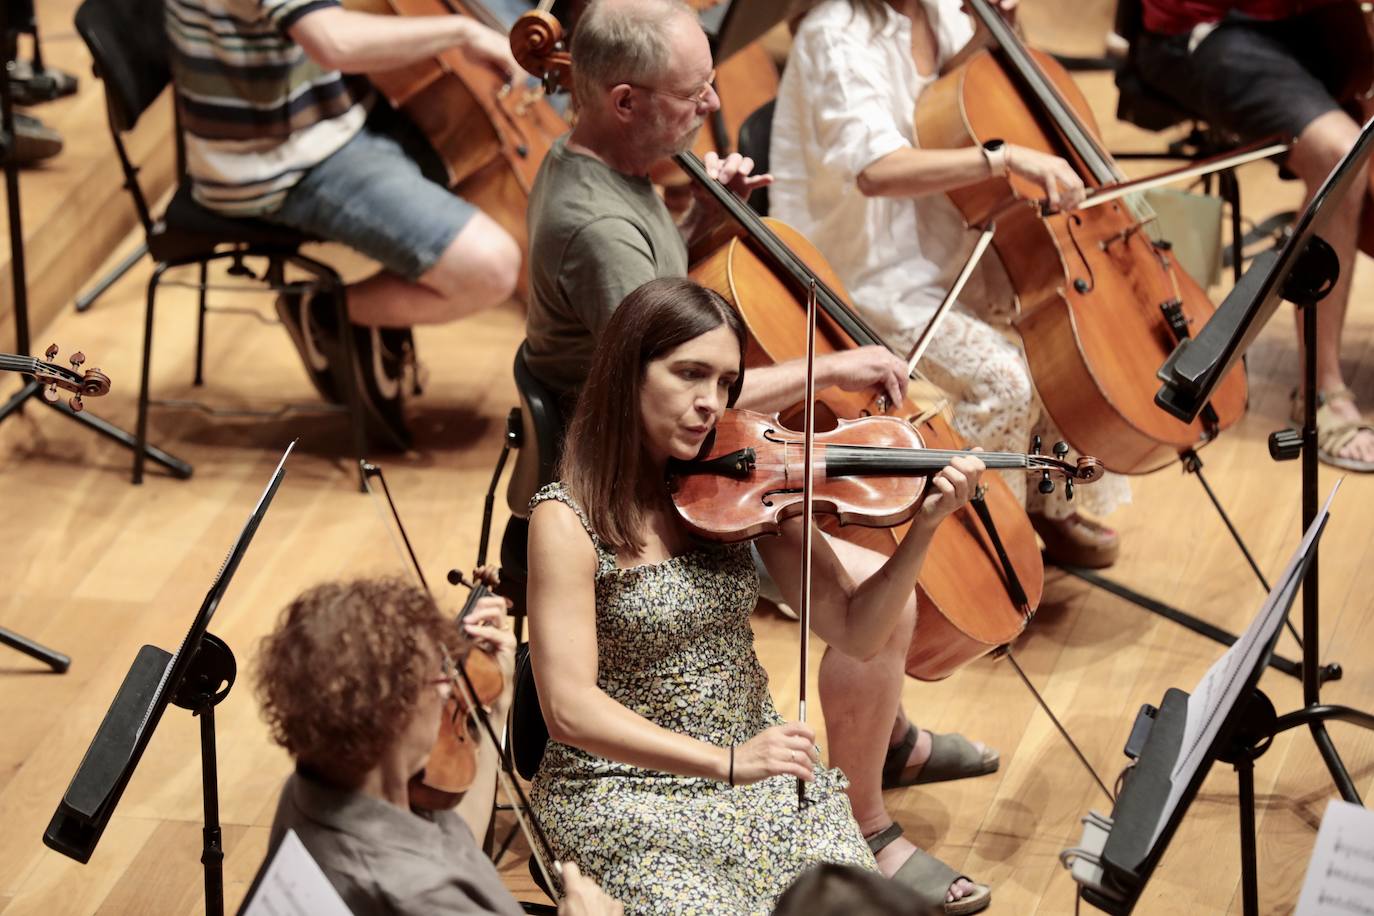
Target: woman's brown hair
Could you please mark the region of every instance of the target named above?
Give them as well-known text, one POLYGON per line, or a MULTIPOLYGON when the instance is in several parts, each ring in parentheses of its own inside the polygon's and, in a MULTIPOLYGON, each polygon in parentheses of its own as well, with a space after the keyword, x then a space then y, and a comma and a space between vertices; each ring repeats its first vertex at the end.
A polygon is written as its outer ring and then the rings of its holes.
POLYGON ((558 476, 582 506, 597 537, 612 550, 634 550, 643 546, 641 500, 656 482, 647 479, 648 470, 642 439, 639 394, 647 365, 681 345, 724 325, 735 335, 741 353, 738 377, 730 389, 728 403, 733 406, 742 387, 747 333, 737 312, 718 294, 685 277, 651 280, 627 295, 603 330, 568 431, 558 476))
POLYGON ((259 646, 255 686, 273 739, 303 765, 335 784, 354 788, 377 763, 409 722, 422 689, 439 672, 439 645, 445 646, 455 658, 461 658, 467 646, 453 622, 445 619, 428 593, 400 579, 380 578, 321 584, 303 593, 284 609, 276 628, 259 646))

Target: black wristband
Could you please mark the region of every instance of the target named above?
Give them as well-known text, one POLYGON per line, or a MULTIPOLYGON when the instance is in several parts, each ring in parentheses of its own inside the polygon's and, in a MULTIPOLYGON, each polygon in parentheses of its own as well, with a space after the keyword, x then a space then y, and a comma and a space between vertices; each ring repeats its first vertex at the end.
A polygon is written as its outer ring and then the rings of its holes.
POLYGON ((734 767, 735 747, 731 746, 729 753, 729 765, 728 784, 733 788, 735 784, 734 779, 734 767))

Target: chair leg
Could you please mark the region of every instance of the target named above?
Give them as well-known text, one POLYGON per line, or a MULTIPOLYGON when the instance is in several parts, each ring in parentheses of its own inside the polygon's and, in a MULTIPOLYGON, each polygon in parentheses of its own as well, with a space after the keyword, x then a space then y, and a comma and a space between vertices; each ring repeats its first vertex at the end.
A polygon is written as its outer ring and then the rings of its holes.
POLYGON ((162 275, 166 268, 166 264, 158 263, 150 277, 147 294, 140 387, 138 399, 135 446, 132 473, 132 484, 138 485, 142 484, 147 442, 147 422, 148 418, 151 350, 156 292, 162 275))
POLYGON ((359 368, 355 364, 355 353, 349 336, 352 332, 347 305, 346 287, 337 273, 333 273, 332 279, 338 294, 334 297, 337 304, 336 326, 340 329, 339 338, 341 372, 345 388, 355 455, 359 462, 359 492, 367 493, 367 488, 361 467, 361 461, 366 458, 367 448, 364 420, 358 381, 359 368))
POLYGON ((1226 170, 1219 176, 1219 186, 1223 197, 1228 203, 1230 209, 1232 241, 1231 240, 1234 282, 1239 283, 1243 273, 1243 251, 1244 235, 1242 227, 1240 188, 1238 180, 1233 170, 1226 170))
POLYGON ((204 342, 207 306, 208 263, 204 261, 200 262, 196 352, 193 385, 198 386, 203 385, 204 342))

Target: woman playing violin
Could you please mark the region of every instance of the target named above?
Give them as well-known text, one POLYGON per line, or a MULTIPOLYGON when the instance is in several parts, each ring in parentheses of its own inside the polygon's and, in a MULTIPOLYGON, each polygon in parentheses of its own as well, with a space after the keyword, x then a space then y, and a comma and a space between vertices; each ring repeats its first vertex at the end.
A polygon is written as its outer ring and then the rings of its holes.
MULTIPOLYGON (((269 859, 288 830, 294 830, 354 914, 522 913, 473 837, 484 834, 491 809, 497 754, 486 742, 480 753, 477 777, 457 811, 412 811, 408 795, 412 778, 426 766, 451 686, 443 655, 461 660, 471 644, 493 656, 509 678, 513 665, 514 637, 500 625, 507 609, 503 599, 488 596, 477 603, 460 632, 424 591, 392 578, 321 584, 303 593, 285 609, 275 631, 264 640, 258 659, 257 688, 274 739, 291 753, 297 768, 282 790, 269 842, 269 859)), ((620 906, 566 864, 564 914, 616 914, 620 906)), ((508 690, 493 703, 493 714, 502 719, 510 699, 508 690)))
MULTIPOLYGON (((772 702, 748 621, 759 583, 747 545, 717 546, 693 542, 672 508, 664 475, 670 459, 693 459, 743 384, 745 331, 737 315, 721 297, 687 279, 660 279, 642 285, 615 311, 601 336, 566 441, 560 480, 535 496, 530 535, 531 656, 551 741, 530 796, 558 855, 576 854, 586 871, 634 912, 760 913, 770 910, 775 899, 806 866, 823 861, 877 867, 851 813, 842 773, 819 766, 814 732, 802 722, 784 722, 772 702), (795 780, 806 781, 805 802, 799 805, 795 780)), ((981 460, 964 456, 936 476, 905 540, 877 573, 856 586, 824 537, 814 539, 813 629, 829 644, 860 659, 878 652, 903 613, 936 525, 968 499, 982 472, 981 460)), ((914 902, 937 911, 972 912, 987 905, 989 890, 938 864, 914 902)), ((798 601, 802 522, 793 518, 778 536, 757 543, 765 563, 792 602, 798 601)))
MULTIPOLYGON (((900 351, 913 345, 961 268, 974 240, 945 192, 1012 172, 1041 185, 1051 205, 1070 209, 1083 200, 1084 182, 1064 159, 1024 147, 991 142, 988 149, 918 149, 912 122, 917 100, 939 74, 942 66, 974 37, 974 28, 956 0, 825 0, 800 22, 780 88, 771 138, 772 214, 813 240, 839 274, 866 319, 900 351)), ((1023 353, 1009 338, 1010 290, 1000 269, 982 269, 976 273, 932 341, 920 368, 953 397, 954 426, 963 438, 990 450, 1024 451, 1035 434, 1051 442, 1061 438, 1040 407, 1023 353)), ((1052 556, 1075 565, 1099 567, 1113 563, 1120 545, 1114 531, 1073 507, 1081 504, 1100 516, 1130 498, 1124 479, 1111 477, 1071 506, 1062 495, 1027 494, 1027 507, 1052 556)), ((1016 493, 1025 493, 1025 478, 1005 478, 1016 493)), ((1009 14, 1016 0, 1001 0, 999 7, 1009 14)))

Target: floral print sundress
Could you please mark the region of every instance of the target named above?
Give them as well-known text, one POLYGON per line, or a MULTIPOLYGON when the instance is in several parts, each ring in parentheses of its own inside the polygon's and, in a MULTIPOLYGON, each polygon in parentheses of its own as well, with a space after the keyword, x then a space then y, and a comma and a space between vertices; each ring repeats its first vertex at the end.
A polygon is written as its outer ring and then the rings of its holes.
MULTIPOLYGON (((640 769, 551 741, 531 787, 530 802, 545 827, 558 858, 571 860, 634 914, 766 914, 777 898, 804 869, 822 861, 876 868, 844 793, 847 782, 841 771, 815 766, 816 781, 806 785, 806 804, 799 809, 795 778, 779 776, 745 787, 640 769)), ((540 490, 530 507, 551 498, 574 508, 596 549, 595 596, 599 686, 613 699, 662 727, 723 747, 738 745, 783 720, 769 694, 767 676, 757 658, 748 619, 757 599, 758 581, 748 545, 703 546, 663 562, 622 569, 592 531, 582 510, 559 482, 540 490)))

